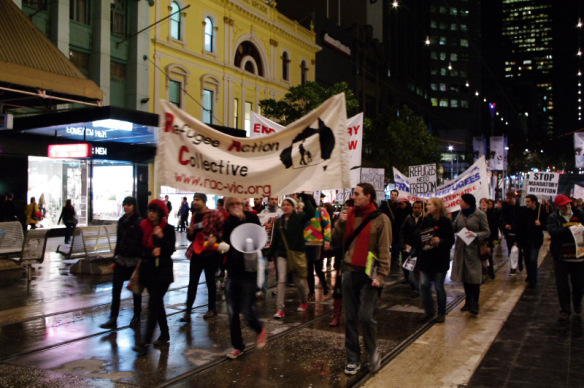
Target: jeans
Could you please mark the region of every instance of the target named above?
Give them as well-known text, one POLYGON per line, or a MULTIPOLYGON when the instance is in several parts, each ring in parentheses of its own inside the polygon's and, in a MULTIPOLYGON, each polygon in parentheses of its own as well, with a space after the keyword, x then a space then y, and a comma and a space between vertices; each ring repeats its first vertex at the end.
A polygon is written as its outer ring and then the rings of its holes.
POLYGON ((370 359, 376 354, 377 348, 376 344, 377 324, 375 317, 379 295, 379 288, 370 286, 372 281, 364 272, 357 272, 345 271, 342 275, 342 292, 343 308, 345 312, 345 343, 348 363, 360 364, 360 351, 358 329, 360 323, 363 329, 363 335, 365 348, 369 355, 370 359))
POLYGON ((195 300, 200 277, 202 272, 204 271, 208 290, 208 310, 216 310, 216 287, 215 274, 219 266, 221 258, 220 255, 214 252, 210 254, 194 255, 193 256, 190 262, 189 282, 187 296, 187 313, 190 313, 195 300))
POLYGON ((446 293, 444 285, 446 272, 428 272, 420 271, 420 290, 424 305, 425 313, 433 315, 435 311, 432 297, 431 286, 431 282, 434 281, 438 305, 438 315, 446 315, 446 293))
POLYGON ((240 312, 244 315, 250 327, 258 334, 262 331, 263 326, 259 321, 257 317, 254 302, 254 295, 256 287, 256 283, 255 278, 251 279, 236 279, 227 277, 226 286, 226 296, 228 304, 228 312, 229 316, 231 341, 233 348, 243 351, 245 346, 242 336, 240 317, 240 312))
MULTIPOLYGON (((278 310, 283 310, 285 306, 285 296, 287 276, 287 259, 283 257, 276 257, 277 263, 277 300, 276 302, 278 310)), ((295 272, 292 275, 300 297, 303 304, 307 302, 306 279, 302 278, 295 272)))
POLYGON ((152 344, 153 335, 157 322, 162 333, 168 334, 169 330, 166 315, 163 298, 168 290, 170 283, 155 283, 147 286, 149 295, 148 310, 148 316, 145 334, 143 338, 143 344, 152 344))
POLYGON ((584 262, 569 262, 562 260, 558 260, 554 259, 554 267, 557 291, 559 300, 560 307, 563 312, 570 313, 572 312, 571 303, 573 304, 573 311, 578 314, 582 312, 582 300, 584 288, 584 262))
MULTIPOLYGON (((116 264, 114 268, 113 278, 112 299, 110 318, 114 319, 118 317, 120 306, 120 299, 121 293, 123 286, 124 281, 129 280, 132 274, 136 267, 128 267, 116 264)), ((140 294, 133 294, 134 310, 134 315, 140 315, 141 311, 142 295, 140 294)))
POLYGON ((65 244, 68 244, 70 242, 73 231, 75 227, 74 225, 70 224, 69 225, 65 225, 65 233, 64 240, 65 244))
POLYGON ((310 293, 314 295, 315 291, 315 278, 314 273, 316 272, 321 284, 324 293, 328 293, 328 286, 322 268, 323 261, 320 260, 321 246, 309 245, 305 245, 305 251, 307 259, 307 269, 308 267, 307 276, 308 288, 310 293))
POLYGON ((527 275, 527 279, 529 284, 533 284, 537 283, 538 273, 538 259, 540 247, 532 244, 528 244, 528 245, 524 247, 524 258, 526 265, 527 275))

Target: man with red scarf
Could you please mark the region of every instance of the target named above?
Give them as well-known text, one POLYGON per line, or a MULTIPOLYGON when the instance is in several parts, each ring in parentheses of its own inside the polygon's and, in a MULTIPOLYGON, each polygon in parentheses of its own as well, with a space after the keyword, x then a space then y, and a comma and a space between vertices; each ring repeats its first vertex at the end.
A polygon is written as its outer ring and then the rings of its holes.
POLYGON ((192 307, 194 303, 201 274, 204 270, 208 291, 208 310, 203 318, 208 319, 217 316, 216 305, 216 285, 215 274, 222 260, 222 256, 217 250, 212 248, 221 240, 224 220, 222 211, 210 209, 206 206, 207 196, 202 193, 194 193, 193 206, 194 210, 190 225, 187 229, 187 238, 193 242, 187 250, 186 256, 190 261, 189 282, 187 294, 186 309, 185 315, 179 320, 190 324, 192 307), (197 250, 200 241, 204 241, 204 246, 201 250, 197 250))
POLYGON ((342 274, 343 307, 345 311, 345 341, 347 356, 346 374, 353 375, 357 373, 360 368, 360 351, 358 333, 358 324, 362 323, 365 348, 369 355, 369 371, 374 372, 380 368, 380 358, 377 348, 376 341, 377 323, 374 317, 381 288, 389 273, 391 261, 390 248, 392 240, 391 222, 386 215, 377 210, 376 202, 376 193, 374 187, 368 183, 359 183, 355 189, 352 197, 355 206, 348 211, 341 211, 333 232, 333 241, 342 241, 344 252, 342 274), (367 258, 375 258, 376 273, 371 272, 369 277, 366 272, 367 258), (365 227, 359 227, 363 223, 365 227))

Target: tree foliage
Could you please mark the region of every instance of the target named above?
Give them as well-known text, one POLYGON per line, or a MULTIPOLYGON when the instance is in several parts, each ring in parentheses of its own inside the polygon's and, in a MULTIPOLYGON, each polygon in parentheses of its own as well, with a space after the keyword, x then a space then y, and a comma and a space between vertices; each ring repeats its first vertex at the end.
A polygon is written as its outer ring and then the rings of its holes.
POLYGON ((291 87, 282 100, 277 101, 273 99, 266 99, 259 102, 263 115, 285 126, 304 116, 319 106, 330 97, 340 93, 345 93, 346 102, 348 115, 358 107, 358 102, 354 94, 345 82, 338 83, 328 88, 326 88, 315 82, 307 82, 304 84, 291 87))
POLYGON ((405 105, 398 109, 391 109, 371 121, 365 123, 363 150, 363 167, 385 168, 386 176, 392 176, 391 168, 395 167, 406 174, 408 166, 433 163, 438 163, 440 159, 440 143, 438 137, 430 133, 426 124, 421 116, 415 115, 411 109, 405 105))

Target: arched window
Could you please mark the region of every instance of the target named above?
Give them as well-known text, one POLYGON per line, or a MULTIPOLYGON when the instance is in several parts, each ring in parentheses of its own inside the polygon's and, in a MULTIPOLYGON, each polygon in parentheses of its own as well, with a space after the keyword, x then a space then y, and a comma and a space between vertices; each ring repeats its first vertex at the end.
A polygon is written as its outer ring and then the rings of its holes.
POLYGON ((214 46, 214 33, 215 33, 212 19, 208 16, 205 20, 204 35, 204 49, 209 52, 214 52, 215 47, 214 46))
POLYGON ((288 81, 289 81, 289 64, 290 60, 287 52, 284 52, 282 56, 282 76, 283 80, 288 81))
POLYGON ((171 38, 178 40, 182 40, 182 13, 178 11, 182 8, 180 6, 176 1, 171 4, 171 9, 170 28, 171 38))
MULTIPOLYGON (((263 63, 258 49, 251 41, 246 41, 241 43, 237 49, 234 62, 235 66, 241 68, 245 71, 252 72, 253 64, 255 64, 257 68, 257 74, 262 77, 264 77, 264 72, 263 63), (250 59, 253 59, 253 63, 250 64, 250 59)), ((255 71, 252 73, 256 74, 255 71)))
POLYGON ((307 82, 308 72, 308 67, 306 61, 303 60, 301 63, 301 84, 305 84, 307 82))

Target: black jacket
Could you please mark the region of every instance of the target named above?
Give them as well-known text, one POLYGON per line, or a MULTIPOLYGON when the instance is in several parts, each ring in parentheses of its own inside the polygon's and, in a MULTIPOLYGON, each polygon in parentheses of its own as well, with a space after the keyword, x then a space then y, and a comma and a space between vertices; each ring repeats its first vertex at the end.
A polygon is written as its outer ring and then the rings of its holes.
POLYGON ((236 227, 245 223, 251 223, 260 225, 259 219, 257 215, 253 213, 245 211, 245 219, 243 220, 231 215, 225 220, 223 227, 223 239, 231 246, 226 255, 226 267, 228 276, 232 278, 251 278, 255 279, 258 274, 255 272, 247 272, 245 269, 245 265, 243 253, 235 249, 232 245, 231 238, 231 234, 236 227))
POLYGON ((573 214, 568 223, 560 214, 558 210, 553 211, 549 216, 547 222, 547 229, 551 236, 550 251, 554 259, 557 260, 561 259, 567 261, 582 261, 582 259, 577 259, 575 256, 575 243, 569 227, 571 225, 584 224, 584 213, 574 208, 573 214))
POLYGON ((418 219, 417 224, 413 214, 407 216, 402 224, 399 234, 399 247, 401 251, 405 251, 405 245, 410 245, 415 250, 419 249, 420 239, 419 230, 425 220, 422 216, 418 219))
POLYGON ((546 229, 547 221, 545 212, 541 212, 539 218, 541 225, 536 227, 535 223, 538 217, 538 209, 533 210, 526 207, 522 207, 518 219, 517 236, 518 242, 521 247, 525 247, 528 245, 532 245, 539 248, 543 243, 543 231, 546 229))
POLYGON ((124 215, 118 220, 117 233, 117 241, 114 254, 133 258, 136 257, 141 258, 143 253, 142 242, 143 234, 142 229, 139 225, 142 219, 135 213, 128 217, 124 215))
POLYGON ((164 238, 154 238, 155 247, 161 247, 161 253, 157 260, 152 254, 152 250, 143 246, 143 253, 140 271, 140 280, 146 287, 153 286, 157 284, 166 284, 172 283, 174 279, 173 274, 173 262, 171 257, 175 249, 176 237, 174 227, 168 223, 163 230, 164 238))
POLYGON ((421 228, 419 229, 422 231, 432 229, 436 237, 439 237, 440 241, 439 245, 437 247, 427 250, 418 252, 418 260, 416 266, 417 269, 426 272, 445 272, 449 270, 450 266, 450 253, 452 246, 454 243, 454 232, 451 220, 443 216, 436 222, 433 217, 429 216, 425 218, 421 228))

